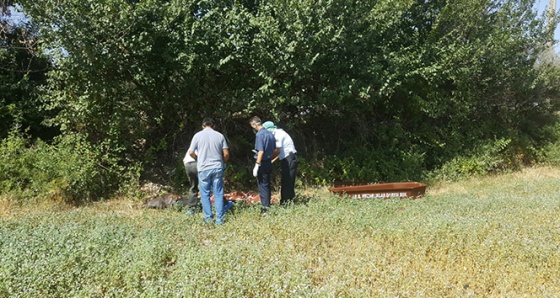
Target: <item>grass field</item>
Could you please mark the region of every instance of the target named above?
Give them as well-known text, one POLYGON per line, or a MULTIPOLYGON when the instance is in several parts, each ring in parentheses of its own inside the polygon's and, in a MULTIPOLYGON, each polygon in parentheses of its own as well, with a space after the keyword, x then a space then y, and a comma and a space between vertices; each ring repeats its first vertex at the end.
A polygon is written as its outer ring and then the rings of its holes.
POLYGON ((560 297, 560 169, 536 166, 517 173, 447 184, 429 186, 425 198, 414 200, 358 200, 334 198, 325 189, 307 190, 310 200, 287 208, 274 208, 269 216, 261 218, 259 206, 236 208, 223 226, 204 225, 199 215, 189 217, 174 210, 147 210, 126 199, 102 202, 80 207, 49 203, 31 206, 15 206, 0 200, 0 297, 401 297, 560 297))

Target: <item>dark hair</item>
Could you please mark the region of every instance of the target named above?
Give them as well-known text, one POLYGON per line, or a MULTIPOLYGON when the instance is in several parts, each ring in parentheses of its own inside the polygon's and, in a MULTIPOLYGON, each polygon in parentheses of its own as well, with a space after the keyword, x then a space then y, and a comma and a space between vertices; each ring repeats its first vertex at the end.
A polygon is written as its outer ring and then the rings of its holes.
POLYGON ((202 122, 202 126, 205 127, 214 127, 214 123, 212 119, 210 118, 204 118, 202 122))
POLYGON ((249 122, 251 124, 258 124, 260 125, 262 123, 260 118, 256 116, 255 116, 251 118, 249 122))

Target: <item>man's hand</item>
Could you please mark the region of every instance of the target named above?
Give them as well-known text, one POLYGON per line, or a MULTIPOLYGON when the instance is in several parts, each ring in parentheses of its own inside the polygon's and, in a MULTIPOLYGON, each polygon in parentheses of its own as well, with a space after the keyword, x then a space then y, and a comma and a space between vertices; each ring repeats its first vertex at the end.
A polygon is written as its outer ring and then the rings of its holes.
POLYGON ((261 165, 256 163, 254 168, 253 171, 253 176, 256 177, 257 177, 259 168, 260 166, 261 165))

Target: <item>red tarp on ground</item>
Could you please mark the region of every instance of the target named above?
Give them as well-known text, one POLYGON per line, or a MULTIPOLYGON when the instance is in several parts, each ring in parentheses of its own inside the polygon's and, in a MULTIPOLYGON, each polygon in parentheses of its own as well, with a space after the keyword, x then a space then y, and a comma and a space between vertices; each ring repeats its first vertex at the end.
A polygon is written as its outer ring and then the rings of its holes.
MULTIPOLYGON (((237 192, 225 193, 224 195, 224 199, 227 200, 234 202, 241 203, 248 205, 256 203, 260 203, 260 197, 258 193, 251 192, 247 192, 235 191, 237 192)), ((271 197, 271 203, 274 203, 273 204, 278 202, 277 198, 273 197, 271 197)), ((214 201, 213 195, 212 194, 211 198, 212 204, 214 201)))

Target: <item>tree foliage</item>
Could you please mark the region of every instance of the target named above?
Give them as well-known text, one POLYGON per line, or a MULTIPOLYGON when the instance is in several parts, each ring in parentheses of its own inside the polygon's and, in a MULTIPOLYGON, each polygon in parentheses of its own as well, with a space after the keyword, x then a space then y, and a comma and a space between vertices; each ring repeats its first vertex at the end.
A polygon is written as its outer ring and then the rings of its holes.
POLYGON ((38 29, 36 25, 22 20, 17 20, 12 17, 12 8, 3 3, 0 7, 0 138, 5 138, 14 127, 29 130, 32 136, 50 139, 58 132, 42 125, 42 121, 49 116, 44 114, 41 108, 42 104, 39 100, 40 89, 46 82, 46 74, 50 67, 49 59, 38 51, 38 29))
POLYGON ((101 165, 125 167, 141 163, 147 174, 176 165, 203 117, 210 116, 218 120, 218 129, 228 137, 233 154, 232 162, 240 171, 251 158, 252 136, 246 122, 253 114, 276 121, 293 135, 300 152, 307 162, 306 175, 322 169, 330 173, 328 160, 333 157, 356 168, 351 171, 344 167, 327 179, 386 180, 419 179, 424 171, 436 168, 462 154, 476 151, 488 142, 505 139, 514 152, 526 155, 545 138, 540 129, 552 121, 558 103, 557 71, 545 64, 535 67, 547 41, 544 19, 535 14, 530 0, 436 0, 432 1, 408 0, 324 0, 279 1, 189 0, 47 0, 39 1, 21 0, 21 5, 40 29, 43 50, 51 55, 54 66, 42 99, 51 111, 58 112, 50 121, 65 133, 82 135, 102 153, 101 165), (351 172, 358 178, 341 174, 351 172))

